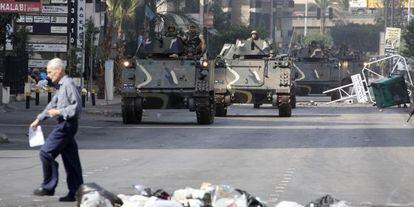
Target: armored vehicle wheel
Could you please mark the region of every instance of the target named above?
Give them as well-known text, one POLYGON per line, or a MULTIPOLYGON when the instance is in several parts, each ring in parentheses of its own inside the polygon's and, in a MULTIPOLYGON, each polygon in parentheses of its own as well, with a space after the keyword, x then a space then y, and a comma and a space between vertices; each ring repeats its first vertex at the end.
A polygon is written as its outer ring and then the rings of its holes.
POLYGON ((255 109, 260 108, 260 105, 262 104, 254 103, 254 108, 257 108, 255 109))
POLYGON ((279 117, 291 117, 292 115, 292 104, 290 102, 291 96, 289 96, 283 95, 285 96, 280 96, 278 97, 279 107, 279 117))
POLYGON ((223 104, 216 104, 215 116, 220 117, 225 117, 227 114, 227 107, 223 104))
POLYGON ((292 95, 291 98, 290 102, 291 101, 290 103, 292 108, 296 108, 296 96, 294 95, 292 95))
POLYGON ((122 115, 123 123, 126 124, 137 124, 141 122, 142 118, 142 106, 141 102, 142 100, 138 98, 124 98, 122 101, 122 115))
MULTIPOLYGON (((202 107, 200 106, 197 107, 196 111, 197 119, 197 123, 200 124, 204 125, 211 124, 214 122, 215 109, 214 106, 214 99, 209 101, 209 104, 202 107)), ((199 104, 202 105, 204 104, 199 104)))
POLYGON ((292 105, 289 103, 281 103, 279 106, 279 117, 291 117, 292 105))

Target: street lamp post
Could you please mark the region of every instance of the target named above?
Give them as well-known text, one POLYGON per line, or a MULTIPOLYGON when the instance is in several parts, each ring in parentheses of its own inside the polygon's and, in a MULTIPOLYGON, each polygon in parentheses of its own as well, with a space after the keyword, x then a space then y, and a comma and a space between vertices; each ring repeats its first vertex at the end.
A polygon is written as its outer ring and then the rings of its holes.
POLYGON ((411 15, 411 5, 412 1, 410 0, 408 2, 408 9, 407 14, 408 12, 407 17, 407 24, 409 24, 411 15))
POLYGON ((305 13, 304 28, 304 35, 306 38, 307 34, 307 25, 308 11, 308 0, 306 0, 305 7, 305 13))

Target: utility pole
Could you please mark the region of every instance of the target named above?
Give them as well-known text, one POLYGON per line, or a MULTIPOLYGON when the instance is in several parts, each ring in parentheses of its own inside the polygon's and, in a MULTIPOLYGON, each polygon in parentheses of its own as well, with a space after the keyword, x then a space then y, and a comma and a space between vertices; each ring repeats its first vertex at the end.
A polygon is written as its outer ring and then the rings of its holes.
POLYGON ((407 26, 409 24, 411 15, 411 6, 412 0, 408 0, 408 9, 407 14, 408 12, 407 19, 407 26))
POLYGON ((270 39, 273 41, 271 42, 275 42, 274 31, 275 30, 274 23, 274 0, 270 0, 270 33, 269 31, 270 39))
POLYGON ((306 0, 305 7, 305 12, 304 27, 304 37, 308 36, 307 35, 307 25, 308 11, 308 0, 306 0))
POLYGON ((388 26, 388 11, 389 5, 388 0, 384 0, 384 33, 385 31, 388 26))
POLYGON ((200 28, 203 28, 204 26, 204 12, 205 0, 200 0, 200 6, 199 10, 200 14, 200 28))
POLYGON ((394 18, 395 14, 394 16, 395 10, 395 0, 390 0, 392 1, 391 10, 391 25, 390 23, 391 27, 394 27, 394 18))

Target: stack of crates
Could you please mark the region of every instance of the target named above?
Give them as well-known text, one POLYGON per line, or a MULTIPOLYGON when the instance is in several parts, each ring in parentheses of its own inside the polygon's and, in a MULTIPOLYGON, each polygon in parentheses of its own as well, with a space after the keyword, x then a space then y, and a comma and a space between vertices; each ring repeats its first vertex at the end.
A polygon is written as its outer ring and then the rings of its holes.
POLYGON ((371 83, 371 84, 375 98, 377 108, 383 108, 401 104, 410 103, 410 99, 408 93, 406 84, 403 75, 394 75, 388 78, 371 83))

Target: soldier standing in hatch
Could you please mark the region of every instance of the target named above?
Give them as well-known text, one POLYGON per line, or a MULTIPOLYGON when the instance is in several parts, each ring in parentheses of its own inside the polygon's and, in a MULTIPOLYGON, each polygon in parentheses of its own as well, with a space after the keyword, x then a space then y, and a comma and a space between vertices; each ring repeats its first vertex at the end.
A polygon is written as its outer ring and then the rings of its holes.
POLYGON ((187 47, 187 56, 191 57, 195 55, 199 55, 205 52, 206 48, 205 40, 204 39, 203 35, 198 33, 196 27, 193 25, 192 24, 189 28, 189 30, 186 34, 185 38, 185 42, 187 47))
POLYGON ((251 31, 251 37, 248 39, 253 40, 258 40, 259 38, 258 32, 256 30, 252 30, 254 31, 251 31))
POLYGON ((168 26, 167 31, 164 36, 167 37, 176 37, 178 36, 175 26, 168 26))

